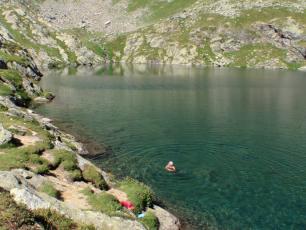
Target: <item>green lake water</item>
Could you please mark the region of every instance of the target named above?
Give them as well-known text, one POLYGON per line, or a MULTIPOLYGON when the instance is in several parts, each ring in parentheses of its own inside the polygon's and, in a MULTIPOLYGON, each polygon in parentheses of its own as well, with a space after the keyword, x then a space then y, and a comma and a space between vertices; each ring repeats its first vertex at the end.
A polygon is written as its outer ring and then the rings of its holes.
POLYGON ((38 112, 54 119, 56 124, 98 143, 103 143, 112 147, 112 153, 92 159, 96 164, 118 176, 132 176, 150 185, 164 204, 190 224, 188 228, 197 229, 212 227, 222 229, 306 229, 306 74, 301 72, 256 70, 190 68, 177 66, 131 66, 129 67, 104 67, 94 70, 87 69, 57 73, 51 73, 43 79, 42 86, 53 91, 57 96, 53 102, 38 108, 38 112), (164 167, 169 160, 173 160, 179 170, 174 174, 165 172, 164 167))

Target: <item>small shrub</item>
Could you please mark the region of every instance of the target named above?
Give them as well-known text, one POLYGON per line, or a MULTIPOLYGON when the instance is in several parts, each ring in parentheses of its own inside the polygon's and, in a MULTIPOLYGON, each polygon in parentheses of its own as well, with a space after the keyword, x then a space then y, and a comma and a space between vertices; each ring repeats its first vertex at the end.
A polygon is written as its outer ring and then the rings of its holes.
POLYGON ((70 219, 56 212, 49 209, 39 209, 34 211, 33 211, 35 218, 36 219, 40 222, 41 222, 45 229, 76 229, 77 227, 77 225, 73 223, 74 222, 70 219))
POLYGON ((61 198, 60 197, 60 193, 59 191, 55 189, 53 184, 49 182, 44 182, 46 183, 43 183, 39 189, 40 191, 45 193, 52 197, 56 198, 57 199, 61 198))
POLYGON ((122 207, 119 202, 113 195, 103 192, 99 194, 95 194, 88 188, 83 191, 83 192, 87 197, 87 199, 89 203, 95 210, 105 213, 109 215, 112 215, 121 210, 122 210, 122 207))
POLYGON ((157 217, 155 216, 153 212, 149 211, 145 214, 145 215, 143 219, 141 219, 141 223, 143 223, 148 230, 158 230, 159 228, 159 221, 157 217))
POLYGON ((49 173, 49 169, 48 165, 42 164, 44 165, 40 165, 35 168, 34 172, 37 174, 44 175, 49 173))
POLYGON ((92 225, 80 225, 79 227, 78 225, 78 230, 96 230, 96 228, 92 225))
POLYGON ((74 161, 70 161, 66 160, 61 163, 61 164, 66 171, 72 171, 78 168, 77 163, 76 165, 76 161, 72 160, 74 161))
POLYGON ((134 204, 135 208, 133 211, 136 213, 140 213, 142 211, 147 207, 152 207, 153 203, 154 195, 153 191, 146 185, 136 180, 130 178, 126 178, 126 179, 120 182, 119 184, 119 188, 126 193, 130 201, 134 204))
POLYGON ((81 171, 78 169, 76 169, 70 172, 70 178, 74 181, 82 181, 83 179, 83 177, 81 171))
POLYGON ((62 165, 64 169, 68 171, 72 171, 76 169, 78 169, 78 165, 76 157, 74 153, 64 150, 55 150, 54 152, 53 150, 54 157, 54 161, 52 164, 53 167, 56 168, 60 165, 62 165))
POLYGON ((108 189, 108 186, 106 182, 103 177, 99 171, 97 171, 95 167, 91 165, 85 165, 83 172, 83 176, 84 180, 88 182, 92 182, 96 187, 101 189, 104 190, 108 189))

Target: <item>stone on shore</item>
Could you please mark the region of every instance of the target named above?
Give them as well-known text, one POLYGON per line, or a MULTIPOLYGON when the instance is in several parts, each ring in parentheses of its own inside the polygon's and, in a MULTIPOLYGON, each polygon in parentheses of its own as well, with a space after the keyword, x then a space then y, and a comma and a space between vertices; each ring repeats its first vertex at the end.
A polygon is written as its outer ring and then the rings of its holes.
POLYGON ((158 219, 160 223, 159 230, 177 230, 181 229, 181 225, 179 219, 169 212, 162 208, 156 205, 154 205, 154 209, 150 209, 155 215, 158 219))
POLYGON ((8 143, 12 140, 13 136, 11 132, 5 129, 1 123, 0 124, 0 145, 3 145, 8 143))

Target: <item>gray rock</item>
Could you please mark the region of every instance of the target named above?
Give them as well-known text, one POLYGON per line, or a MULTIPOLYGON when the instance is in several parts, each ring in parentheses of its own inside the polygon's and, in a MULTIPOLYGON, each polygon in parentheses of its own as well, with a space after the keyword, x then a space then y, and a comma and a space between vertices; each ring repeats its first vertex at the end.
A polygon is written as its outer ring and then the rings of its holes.
POLYGON ((151 211, 155 214, 158 219, 160 223, 160 225, 159 230, 178 230, 182 227, 181 226, 179 219, 164 209, 156 205, 154 205, 154 209, 151 209, 151 211))
POLYGON ((42 90, 41 87, 36 84, 33 83, 33 82, 26 78, 24 78, 23 81, 23 86, 25 89, 25 91, 30 95, 28 96, 34 97, 38 96, 42 94, 42 90))
POLYGON ((50 202, 46 201, 41 197, 37 195, 34 191, 27 188, 14 188, 10 190, 11 195, 13 195, 14 199, 17 203, 21 203, 27 206, 27 208, 32 209, 30 210, 41 209, 47 209, 51 207, 51 206, 50 202))
POLYGON ((14 176, 11 172, 7 171, 0 171, 0 187, 8 191, 15 188, 21 188, 22 185, 21 184, 20 180, 18 180, 16 176, 14 176))
POLYGON ((37 103, 41 103, 42 104, 50 102, 49 101, 47 98, 43 97, 37 97, 33 100, 37 103))
POLYGON ((138 230, 145 230, 143 225, 136 221, 125 219, 118 217, 111 217, 102 213, 91 211, 85 211, 78 209, 71 208, 64 204, 63 202, 56 199, 45 194, 37 193, 36 191, 26 188, 14 188, 9 191, 17 203, 21 203, 27 206, 30 210, 43 209, 51 209, 60 213, 66 216, 79 223, 90 225, 93 225, 96 229, 101 230, 119 230, 123 229, 138 230))
POLYGON ((12 140, 13 136, 11 132, 5 129, 1 123, 0 124, 0 145, 3 145, 8 143, 12 140))
POLYGON ((304 67, 300 67, 298 70, 305 72, 306 72, 306 66, 302 66, 304 67))

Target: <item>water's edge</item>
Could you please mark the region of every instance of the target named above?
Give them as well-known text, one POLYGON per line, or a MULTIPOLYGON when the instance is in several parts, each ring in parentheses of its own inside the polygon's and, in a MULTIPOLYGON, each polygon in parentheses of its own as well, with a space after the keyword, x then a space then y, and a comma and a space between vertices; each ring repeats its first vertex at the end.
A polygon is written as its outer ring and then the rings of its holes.
MULTIPOLYGON (((59 120, 54 120, 51 122, 58 127, 62 131, 70 134, 75 137, 77 142, 82 143, 89 154, 81 155, 81 156, 88 160, 92 163, 96 165, 94 159, 102 157, 112 157, 113 153, 112 147, 103 143, 93 140, 89 137, 84 134, 80 135, 73 127, 74 126, 66 125, 59 120)), ((179 213, 177 209, 168 205, 166 205, 164 200, 159 197, 155 197, 157 198, 156 204, 160 207, 168 211, 169 211, 179 219, 181 227, 180 230, 191 230, 196 228, 189 219, 185 217, 183 213, 179 213)), ((100 169, 108 173, 112 173, 111 169, 104 169, 104 168, 100 169)), ((122 179, 126 176, 122 175, 115 175, 116 178, 122 179)), ((150 186, 150 184, 146 183, 145 184, 150 186)))

